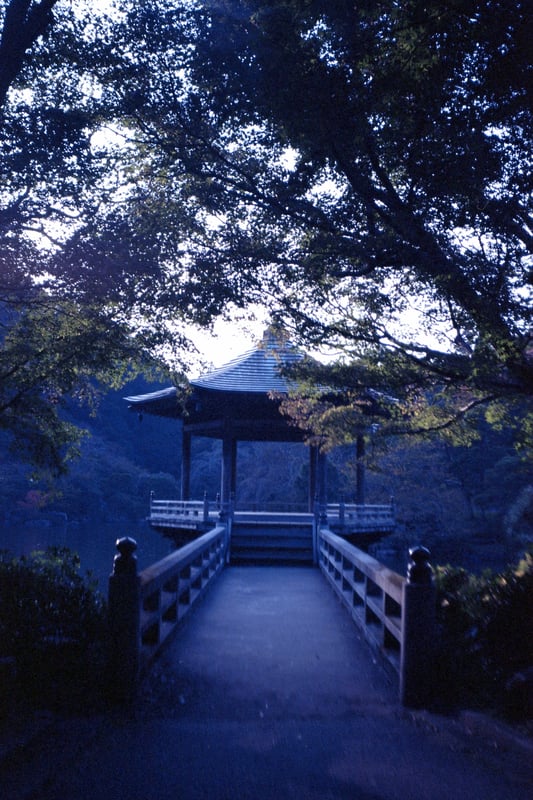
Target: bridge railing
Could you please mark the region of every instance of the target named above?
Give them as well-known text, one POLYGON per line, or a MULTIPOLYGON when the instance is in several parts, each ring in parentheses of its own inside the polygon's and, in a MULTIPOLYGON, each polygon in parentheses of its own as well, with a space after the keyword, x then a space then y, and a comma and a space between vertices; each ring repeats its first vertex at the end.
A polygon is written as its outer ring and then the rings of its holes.
POLYGON ((400 694, 403 704, 412 706, 423 705, 432 693, 433 656, 436 644, 435 605, 435 591, 431 575, 431 568, 425 559, 427 551, 423 548, 412 548, 416 563, 411 561, 407 579, 396 573, 334 533, 324 526, 320 526, 317 533, 317 560, 321 570, 361 631, 372 646, 380 652, 398 675, 400 680, 400 694))
POLYGON ((131 539, 120 539, 117 543, 120 555, 115 557, 114 571, 109 580, 109 615, 111 632, 110 678, 115 696, 119 699, 128 699, 134 696, 138 680, 165 642, 224 566, 228 541, 226 526, 220 525, 137 574, 134 552, 137 544, 131 539))
POLYGON ((148 665, 165 641, 203 593, 213 578, 217 576, 224 565, 226 545, 226 529, 221 526, 189 543, 140 573, 140 625, 141 671, 148 665))

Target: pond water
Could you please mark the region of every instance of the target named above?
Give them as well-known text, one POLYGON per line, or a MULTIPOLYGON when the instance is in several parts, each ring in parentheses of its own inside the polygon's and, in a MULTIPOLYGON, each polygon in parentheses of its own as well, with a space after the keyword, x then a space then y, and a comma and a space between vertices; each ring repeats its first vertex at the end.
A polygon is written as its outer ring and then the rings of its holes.
POLYGON ((124 536, 129 536, 135 539, 138 545, 136 553, 139 571, 167 555, 176 548, 171 541, 150 528, 147 522, 131 523, 124 523, 58 524, 47 524, 47 521, 36 520, 31 522, 14 525, 0 523, 0 549, 8 549, 14 556, 27 555, 35 550, 42 550, 50 546, 59 546, 66 547, 79 554, 81 562, 80 574, 90 571, 97 580, 99 590, 107 597, 107 582, 113 566, 113 559, 116 553, 115 540, 124 536))

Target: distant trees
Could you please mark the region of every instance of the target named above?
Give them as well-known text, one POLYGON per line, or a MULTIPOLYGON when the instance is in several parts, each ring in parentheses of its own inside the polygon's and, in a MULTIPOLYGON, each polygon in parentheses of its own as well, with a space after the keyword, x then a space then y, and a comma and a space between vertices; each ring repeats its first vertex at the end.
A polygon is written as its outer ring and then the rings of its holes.
MULTIPOLYGON (((107 391, 102 398, 97 416, 93 416, 87 408, 71 402, 65 410, 64 418, 76 430, 87 430, 89 435, 83 437, 79 445, 80 457, 70 463, 68 472, 57 478, 52 487, 38 481, 28 482, 26 472, 17 455, 7 452, 6 443, 7 433, 0 434, 0 507, 7 523, 12 524, 19 520, 59 512, 66 515, 68 520, 82 522, 126 520, 138 521, 147 517, 151 490, 159 497, 179 498, 179 432, 176 425, 169 421, 146 417, 141 423, 136 415, 129 412, 123 398, 124 390, 107 391)), ((148 389, 147 382, 139 378, 127 387, 126 392, 142 392, 148 389)))

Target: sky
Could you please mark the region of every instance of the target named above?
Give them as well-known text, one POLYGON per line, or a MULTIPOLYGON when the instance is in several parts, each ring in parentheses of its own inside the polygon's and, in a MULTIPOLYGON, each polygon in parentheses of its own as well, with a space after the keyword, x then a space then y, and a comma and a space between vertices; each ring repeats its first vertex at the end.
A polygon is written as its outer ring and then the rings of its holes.
POLYGON ((198 362, 199 366, 192 371, 196 374, 206 371, 199 363, 201 359, 207 367, 219 367, 256 346, 261 339, 268 324, 267 318, 265 312, 258 314, 257 322, 249 320, 243 321, 236 320, 230 321, 217 320, 214 324, 212 332, 206 331, 191 331, 191 338, 198 349, 200 358, 198 362))
MULTIPOLYGON (((254 306, 253 311, 258 317, 254 320, 248 319, 244 321, 236 320, 229 321, 217 320, 214 324, 212 332, 195 330, 190 332, 190 337, 198 349, 199 357, 195 360, 191 369, 187 374, 190 379, 204 374, 212 368, 217 368, 226 364, 233 359, 256 347, 261 341, 265 331, 269 324, 267 310, 254 306)), ((338 351, 323 348, 319 350, 312 348, 303 348, 308 354, 319 361, 329 361, 339 355, 338 351)))

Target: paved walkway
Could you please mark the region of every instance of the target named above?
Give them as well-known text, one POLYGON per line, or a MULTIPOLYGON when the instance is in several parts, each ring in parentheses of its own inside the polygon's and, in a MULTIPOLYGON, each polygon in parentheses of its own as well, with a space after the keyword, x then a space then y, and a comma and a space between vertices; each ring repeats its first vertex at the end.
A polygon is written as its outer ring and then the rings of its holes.
POLYGON ((533 786, 531 768, 522 755, 497 746, 490 739, 467 736, 454 720, 403 710, 397 702, 397 686, 383 673, 317 569, 308 568, 234 567, 226 569, 159 661, 145 683, 135 711, 117 712, 57 724, 20 752, 0 774, 0 796, 5 800, 264 800, 451 800, 462 796, 475 800, 529 800, 533 786))

